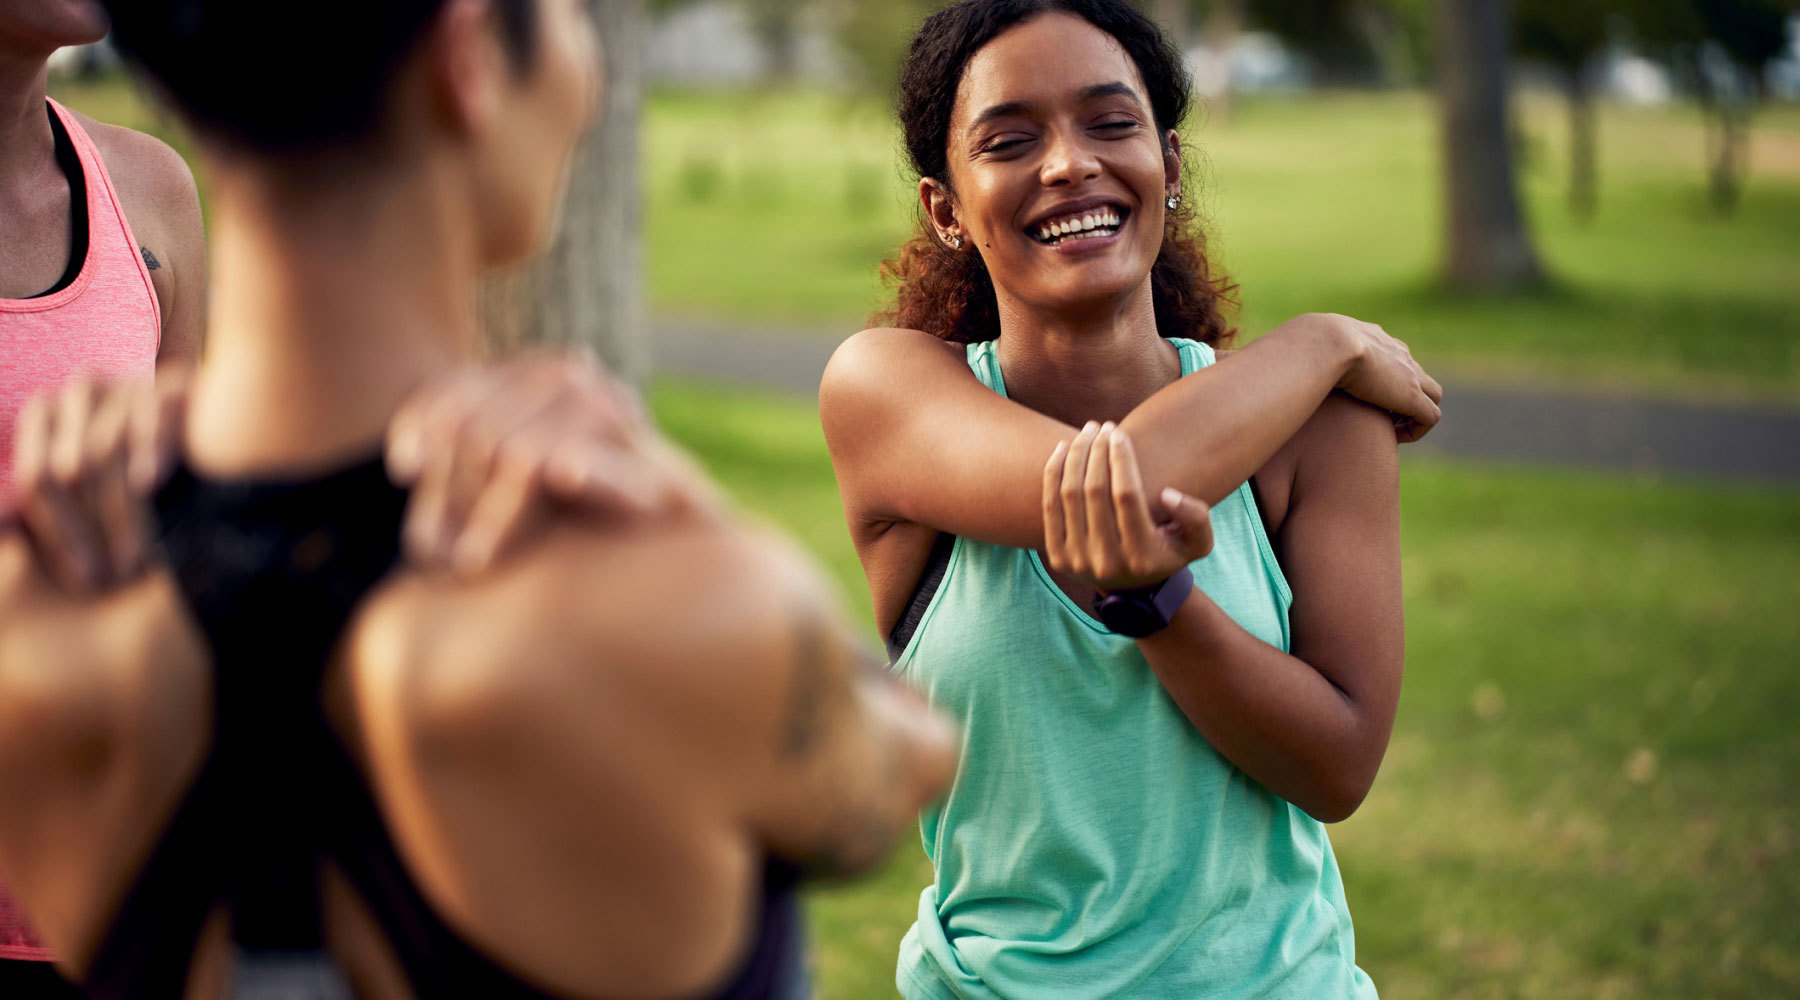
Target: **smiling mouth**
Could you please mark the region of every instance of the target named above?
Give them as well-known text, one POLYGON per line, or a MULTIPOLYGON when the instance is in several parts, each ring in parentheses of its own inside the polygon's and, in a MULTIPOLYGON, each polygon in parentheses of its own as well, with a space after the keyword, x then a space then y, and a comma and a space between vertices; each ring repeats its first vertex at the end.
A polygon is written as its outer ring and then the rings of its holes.
POLYGON ((1029 227, 1028 234, 1040 244, 1053 247, 1067 243, 1116 235, 1129 215, 1129 210, 1116 206, 1107 206, 1086 212, 1059 217, 1029 227))

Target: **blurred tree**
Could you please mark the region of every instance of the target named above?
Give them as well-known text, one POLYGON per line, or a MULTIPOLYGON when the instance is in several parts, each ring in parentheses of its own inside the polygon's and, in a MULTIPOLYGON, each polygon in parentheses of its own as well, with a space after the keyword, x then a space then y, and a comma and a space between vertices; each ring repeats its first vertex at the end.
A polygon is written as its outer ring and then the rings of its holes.
POLYGON ((1545 62, 1555 71, 1567 100, 1570 128, 1569 205, 1576 218, 1591 219, 1597 205, 1596 126, 1594 107, 1595 64, 1607 40, 1608 19, 1623 13, 1621 0, 1517 0, 1513 28, 1514 47, 1518 54, 1545 62))
POLYGON ((1241 6, 1252 27, 1274 33, 1307 57, 1317 81, 1330 85, 1403 85, 1416 80, 1416 48, 1422 47, 1422 39, 1414 37, 1423 26, 1421 0, 1250 0, 1241 6))
POLYGON ((1192 0, 1151 0, 1149 7, 1150 12, 1179 47, 1185 48, 1192 37, 1191 20, 1194 5, 1192 0))
POLYGON ((1521 210, 1514 173, 1507 112, 1507 13, 1505 0, 1441 0, 1438 6, 1438 89, 1441 108, 1447 203, 1444 277, 1451 286, 1470 290, 1504 291, 1542 284, 1543 276, 1521 210))
POLYGON ((739 0, 746 9, 751 29, 767 59, 767 74, 776 81, 789 81, 797 75, 798 65, 800 28, 809 0, 739 0))
POLYGON ((1707 134, 1711 202, 1718 211, 1729 214, 1738 204, 1747 163, 1748 122, 1753 111, 1764 97, 1763 73, 1787 46, 1787 19, 1800 9, 1795 0, 1633 0, 1633 22, 1642 41, 1672 63, 1697 94, 1710 124, 1707 134))
POLYGON ((1210 93, 1207 100, 1207 110, 1213 118, 1223 121, 1229 118, 1232 107, 1233 70, 1232 53, 1242 33, 1248 14, 1249 0, 1210 0, 1205 6, 1203 22, 1204 58, 1211 61, 1212 65, 1198 68, 1210 74, 1210 93))
POLYGON ((891 94, 899 78, 911 38, 926 16, 945 4, 945 0, 831 0, 830 14, 839 44, 846 54, 857 83, 865 88, 883 95, 891 94))
POLYGON ((501 353, 528 344, 584 344, 594 347, 614 372, 638 383, 649 373, 643 309, 640 190, 638 180, 641 69, 645 0, 587 0, 606 49, 607 97, 603 121, 587 136, 577 157, 559 231, 550 252, 525 272, 487 282, 480 295, 491 349, 501 353))
MULTIPOLYGON (((745 13, 750 32, 762 49, 766 60, 766 74, 776 81, 789 81, 797 74, 801 28, 809 7, 815 6, 814 0, 735 0, 745 13)), ((646 0, 646 10, 651 17, 660 18, 686 7, 695 6, 705 0, 646 0)))

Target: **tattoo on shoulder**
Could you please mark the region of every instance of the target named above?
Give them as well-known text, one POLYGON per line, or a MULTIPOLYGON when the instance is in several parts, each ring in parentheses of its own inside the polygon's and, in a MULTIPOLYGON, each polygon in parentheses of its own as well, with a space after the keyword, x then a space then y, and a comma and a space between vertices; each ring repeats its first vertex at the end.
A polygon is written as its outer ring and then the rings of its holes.
POLYGON ((831 661, 833 641, 826 623, 816 609, 808 607, 798 613, 795 620, 796 638, 793 681, 789 696, 782 736, 782 752, 787 757, 805 757, 819 741, 825 722, 824 715, 833 673, 831 661))
POLYGON ((140 245, 140 250, 147 269, 152 271, 161 269, 162 266, 158 258, 146 247, 140 245))

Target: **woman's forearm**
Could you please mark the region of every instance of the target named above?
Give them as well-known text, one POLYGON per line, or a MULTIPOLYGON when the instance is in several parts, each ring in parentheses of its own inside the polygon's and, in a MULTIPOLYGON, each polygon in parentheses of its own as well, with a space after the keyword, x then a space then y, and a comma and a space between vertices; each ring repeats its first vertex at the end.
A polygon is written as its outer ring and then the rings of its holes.
POLYGON ((1121 422, 1136 447, 1147 495, 1155 496, 1165 487, 1172 487, 1214 505, 1251 477, 1303 426, 1355 362, 1355 343, 1334 323, 1301 320, 1263 338, 1202 371, 1172 383, 1142 403, 1121 422))
MULTIPOLYGON (((1042 474, 1051 451, 1077 429, 990 391, 974 378, 961 358, 917 331, 871 330, 847 341, 829 366, 821 390, 821 414, 852 523, 911 522, 991 544, 1034 549, 1043 545, 1042 474)), ((1357 362, 1359 345, 1340 323, 1304 316, 1206 369, 1168 385, 1141 404, 1121 423, 1136 443, 1147 496, 1170 486, 1212 504, 1244 482, 1292 437, 1357 362)))
POLYGON ((1311 665, 1249 634, 1197 588, 1166 629, 1138 645, 1174 702, 1218 752, 1260 784, 1323 822, 1336 822, 1350 815, 1368 794, 1386 748, 1391 716, 1365 707, 1311 665))

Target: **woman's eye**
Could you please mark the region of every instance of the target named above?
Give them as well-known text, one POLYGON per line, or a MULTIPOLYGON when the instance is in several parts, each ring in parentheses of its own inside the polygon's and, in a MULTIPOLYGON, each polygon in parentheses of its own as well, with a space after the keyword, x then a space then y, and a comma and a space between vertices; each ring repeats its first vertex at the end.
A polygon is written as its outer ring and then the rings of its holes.
POLYGON ((1006 140, 1002 139, 991 142, 981 148, 980 153, 995 153, 1005 151, 1023 144, 1028 140, 1018 139, 1006 140))
POLYGON ((1135 120, 1121 120, 1102 122, 1095 126, 1097 129, 1117 131, 1120 132, 1131 129, 1135 129, 1139 125, 1135 120))

